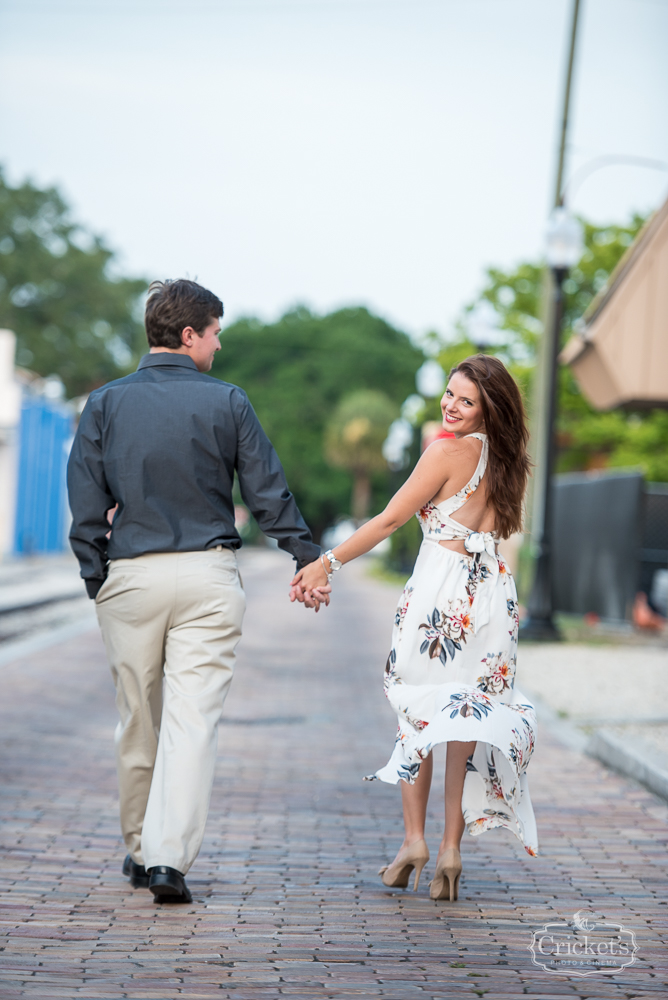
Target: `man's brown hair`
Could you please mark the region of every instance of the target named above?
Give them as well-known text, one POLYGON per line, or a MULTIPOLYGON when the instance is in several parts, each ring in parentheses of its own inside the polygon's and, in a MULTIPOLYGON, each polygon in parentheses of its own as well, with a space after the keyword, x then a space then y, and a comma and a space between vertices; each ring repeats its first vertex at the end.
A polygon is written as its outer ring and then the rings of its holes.
POLYGON ((187 279, 153 281, 149 287, 145 313, 145 325, 149 347, 162 347, 178 350, 182 345, 181 334, 186 327, 192 327, 200 336, 209 324, 223 315, 224 309, 222 301, 211 292, 195 282, 187 279))

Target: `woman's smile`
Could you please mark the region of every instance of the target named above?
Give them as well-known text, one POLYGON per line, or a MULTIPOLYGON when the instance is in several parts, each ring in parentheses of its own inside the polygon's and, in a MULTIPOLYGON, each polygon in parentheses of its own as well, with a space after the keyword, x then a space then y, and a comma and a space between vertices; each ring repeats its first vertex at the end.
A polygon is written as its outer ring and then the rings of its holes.
POLYGON ((454 372, 447 386, 441 401, 441 408, 443 419, 443 426, 459 437, 482 429, 483 425, 482 411, 479 390, 474 383, 459 372, 454 372))

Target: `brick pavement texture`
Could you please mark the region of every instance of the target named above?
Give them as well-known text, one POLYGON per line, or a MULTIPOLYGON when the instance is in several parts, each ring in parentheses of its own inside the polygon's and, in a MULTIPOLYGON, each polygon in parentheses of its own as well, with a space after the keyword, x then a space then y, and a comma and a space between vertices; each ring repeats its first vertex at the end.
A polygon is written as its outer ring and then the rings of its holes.
MULTIPOLYGON (((112 734, 115 723, 113 692, 99 636, 94 631, 2 667, 1 737, 3 798, 0 994, 3 998, 232 998, 236 1000, 371 998, 608 998, 668 997, 666 958, 668 919, 666 880, 667 805, 637 785, 568 750, 543 730, 530 773, 543 853, 534 860, 504 830, 463 840, 464 871, 458 904, 430 901, 425 878, 418 892, 385 889, 375 872, 391 859, 402 837, 399 789, 360 779, 387 761, 396 727, 380 686, 397 590, 365 576, 364 565, 349 566, 336 577, 333 605, 316 616, 285 600, 291 564, 281 553, 259 550, 243 554, 248 606, 238 668, 220 732, 218 771, 203 850, 188 877, 195 901, 190 907, 155 905, 147 890, 133 890, 119 872, 124 853, 118 827, 112 734), (533 965, 529 951, 533 931, 546 922, 569 920, 582 908, 635 931, 639 960, 622 972, 581 977, 549 974, 533 965)), ((439 841, 442 791, 437 781, 430 808, 428 838, 433 854, 439 841)))

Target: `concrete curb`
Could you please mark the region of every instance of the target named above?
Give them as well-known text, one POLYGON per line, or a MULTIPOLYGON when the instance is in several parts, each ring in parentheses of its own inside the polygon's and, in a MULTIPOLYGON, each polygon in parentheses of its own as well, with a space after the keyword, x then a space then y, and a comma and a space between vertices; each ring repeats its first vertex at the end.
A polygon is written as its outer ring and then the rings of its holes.
POLYGON ((5 615, 42 607, 54 603, 68 601, 86 597, 86 593, 82 581, 78 580, 68 587, 49 586, 45 587, 33 586, 18 586, 10 597, 5 592, 10 589, 4 586, 0 595, 0 615, 5 615))
POLYGON ((573 722, 561 717, 539 697, 527 690, 526 693, 536 708, 539 725, 544 724, 557 739, 571 750, 593 757, 610 769, 639 782, 650 791, 668 801, 668 773, 658 761, 653 760, 652 749, 639 741, 622 742, 618 737, 606 732, 604 727, 589 735, 573 722))
POLYGON ((7 643, 0 646, 0 666, 14 661, 75 637, 83 633, 97 628, 97 621, 92 606, 90 611, 75 621, 59 627, 50 629, 42 634, 7 643))
POLYGON ((522 689, 536 709, 538 726, 544 725, 559 741, 573 751, 580 753, 587 753, 588 736, 576 725, 571 721, 557 714, 544 700, 524 687, 522 689))
POLYGON ((651 751, 638 741, 624 743, 616 737, 600 729, 592 735, 586 745, 585 752, 612 769, 639 782, 655 794, 668 800, 668 772, 656 762, 651 760, 651 751))

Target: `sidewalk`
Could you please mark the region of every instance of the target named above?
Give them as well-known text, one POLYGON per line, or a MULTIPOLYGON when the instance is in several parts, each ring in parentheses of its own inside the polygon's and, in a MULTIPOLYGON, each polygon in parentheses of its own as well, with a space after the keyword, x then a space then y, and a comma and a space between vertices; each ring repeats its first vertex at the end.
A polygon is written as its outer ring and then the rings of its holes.
POLYGON ((22 610, 56 601, 76 598, 85 595, 84 584, 80 577, 78 564, 71 552, 46 556, 18 557, 0 563, 0 614, 22 610))
POLYGON ((70 552, 46 556, 20 557, 5 560, 0 565, 0 664, 6 657, 9 645, 20 641, 42 639, 47 642, 54 630, 74 625, 83 619, 91 617, 92 608, 79 573, 77 561, 70 552))
MULTIPOLYGON (((4 800, 1 916, 6 945, 0 953, 0 995, 9 998, 232 998, 236 1000, 373 997, 418 998, 618 997, 622 1000, 666 996, 668 930, 666 860, 668 805, 648 791, 560 743, 543 724, 530 776, 541 846, 541 856, 532 860, 510 834, 500 831, 463 841, 464 871, 458 904, 430 901, 426 882, 433 872, 433 856, 419 893, 386 890, 375 872, 391 859, 402 837, 398 789, 360 780, 388 759, 396 726, 381 689, 397 589, 365 576, 364 565, 350 565, 336 577, 333 605, 316 616, 286 602, 291 563, 282 553, 258 550, 242 554, 248 608, 237 673, 220 732, 218 771, 204 846, 189 878, 195 902, 187 907, 155 906, 146 890, 133 890, 119 872, 124 853, 118 830, 113 743, 115 703, 100 640, 95 630, 1 666, 3 696, 0 705, 4 800), (639 949, 637 963, 619 973, 582 977, 549 974, 533 965, 528 949, 533 934, 544 922, 570 920, 577 910, 587 910, 634 931, 639 949)), ((427 829, 432 856, 439 840, 442 786, 436 781, 427 829)))
POLYGON ((668 800, 668 648, 657 641, 655 645, 627 640, 617 645, 569 644, 521 644, 519 656, 520 683, 522 690, 532 697, 548 716, 552 728, 577 749, 582 749, 623 773, 641 781, 652 791, 668 800))

